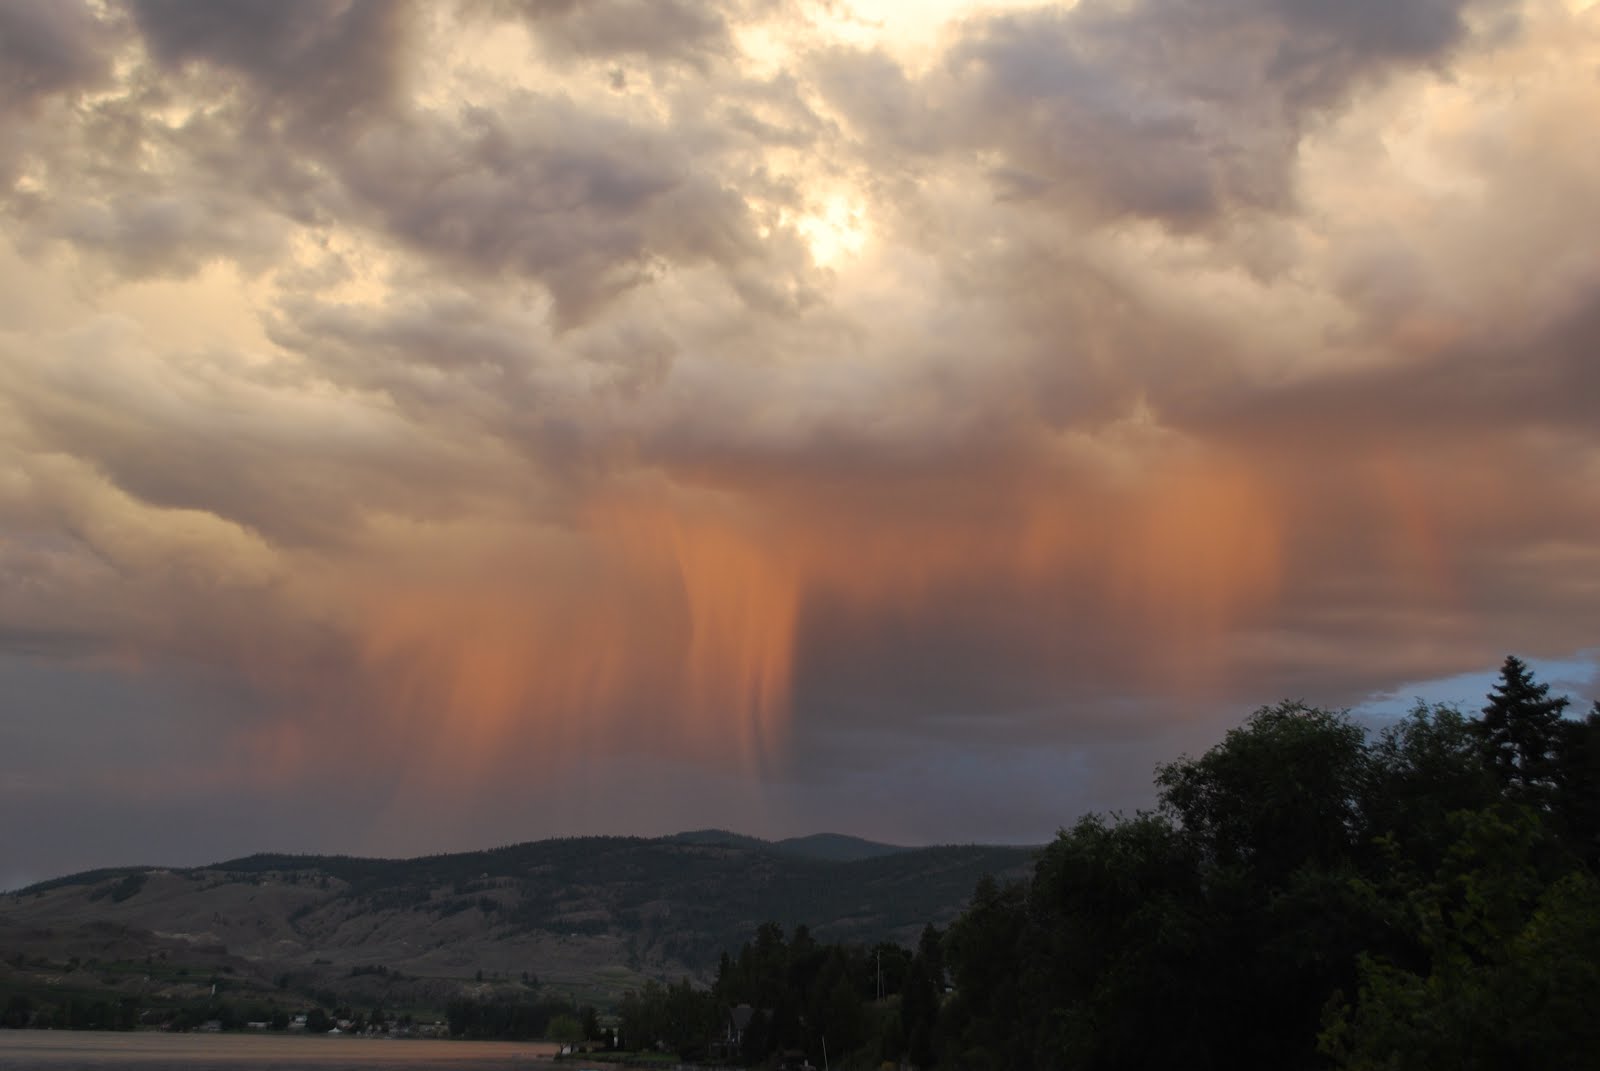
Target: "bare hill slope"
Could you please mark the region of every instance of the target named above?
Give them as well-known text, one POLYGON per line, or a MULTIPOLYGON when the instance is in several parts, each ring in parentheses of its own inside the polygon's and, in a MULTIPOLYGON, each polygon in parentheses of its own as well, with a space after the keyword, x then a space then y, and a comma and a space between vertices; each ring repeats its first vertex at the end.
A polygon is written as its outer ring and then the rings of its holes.
POLYGON ((913 942, 924 923, 944 924, 959 913, 982 875, 1020 875, 1029 864, 1030 848, 959 846, 906 849, 831 834, 774 844, 714 830, 664 838, 585 838, 539 841, 491 850, 402 860, 320 856, 257 855, 188 870, 129 868, 75 874, 0 897, 0 946, 8 951, 0 977, 91 971, 98 984, 183 985, 221 978, 234 987, 337 993, 347 999, 433 1003, 461 991, 535 980, 605 1001, 647 977, 710 976, 723 949, 735 950, 764 921, 807 925, 820 940, 913 942))

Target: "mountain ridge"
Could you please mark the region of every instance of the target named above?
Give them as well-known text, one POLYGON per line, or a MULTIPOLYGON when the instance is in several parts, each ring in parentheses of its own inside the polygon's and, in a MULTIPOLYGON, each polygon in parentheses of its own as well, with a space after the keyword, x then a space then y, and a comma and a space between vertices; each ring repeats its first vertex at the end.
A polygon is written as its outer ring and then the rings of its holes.
POLYGON ((688 845, 737 847, 775 852, 799 858, 835 862, 849 862, 897 854, 949 848, 989 848, 1008 850, 1037 851, 1040 845, 994 845, 977 842, 950 842, 917 846, 900 845, 829 831, 771 840, 715 827, 650 837, 621 834, 595 834, 552 837, 485 848, 404 856, 363 855, 346 853, 263 851, 214 862, 188 866, 133 864, 99 867, 44 879, 10 890, 0 890, 0 897, 26 895, 43 890, 91 882, 138 872, 258 869, 262 861, 304 866, 343 861, 376 864, 408 864, 513 851, 533 846, 569 842, 678 843, 688 845))
POLYGON ((146 971, 163 964, 173 986, 181 966, 189 977, 222 978, 248 989, 334 992, 353 1000, 428 1004, 468 991, 487 993, 531 979, 604 1004, 648 979, 709 978, 722 951, 735 951, 764 922, 808 927, 819 939, 869 944, 888 939, 909 946, 925 924, 945 925, 966 905, 979 878, 1025 874, 1035 848, 959 844, 908 849, 839 834, 817 834, 774 842, 716 829, 670 836, 560 838, 407 859, 259 853, 201 867, 113 867, 52 879, 0 896, 0 945, 10 950, 0 975, 57 970, 73 961, 146 971))

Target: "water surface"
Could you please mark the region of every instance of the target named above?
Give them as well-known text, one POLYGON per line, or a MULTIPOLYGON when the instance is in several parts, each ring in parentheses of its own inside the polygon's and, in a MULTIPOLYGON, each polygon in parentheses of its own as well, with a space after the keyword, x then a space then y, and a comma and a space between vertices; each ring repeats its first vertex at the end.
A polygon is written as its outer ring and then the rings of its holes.
POLYGON ((446 1071, 520 1071, 552 1067, 557 1045, 540 1042, 470 1042, 286 1035, 130 1033, 0 1030, 0 1071, 79 1068, 94 1071, 150 1071, 161 1068, 197 1071, 214 1068, 226 1071, 372 1071, 431 1068, 446 1071))

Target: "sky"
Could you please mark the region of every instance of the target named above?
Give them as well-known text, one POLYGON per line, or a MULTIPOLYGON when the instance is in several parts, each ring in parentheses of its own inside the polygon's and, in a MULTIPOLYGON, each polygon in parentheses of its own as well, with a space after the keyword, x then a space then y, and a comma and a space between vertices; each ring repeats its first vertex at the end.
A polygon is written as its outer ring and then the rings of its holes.
POLYGON ((834 830, 903 843, 1042 842, 1083 813, 1150 806, 1155 765, 1208 747, 1257 707, 1288 698, 1387 718, 1417 695, 1476 707, 1504 655, 1522 654, 1585 708, 1600 689, 1600 77, 1600 6, 1575 0, 1086 0, 1072 4, 784 0, 0 0, 0 888, 99 865, 193 865, 263 850, 409 855, 587 833, 654 834, 712 826, 771 837, 834 830))

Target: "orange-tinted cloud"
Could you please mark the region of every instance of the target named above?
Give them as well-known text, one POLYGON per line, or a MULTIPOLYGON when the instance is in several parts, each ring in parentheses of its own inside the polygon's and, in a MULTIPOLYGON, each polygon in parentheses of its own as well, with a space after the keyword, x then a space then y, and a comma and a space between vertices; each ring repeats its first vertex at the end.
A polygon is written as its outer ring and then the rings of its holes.
POLYGON ((1600 8, 1543 0, 1511 5, 1450 0, 1425 11, 1280 3, 1003 5, 904 47, 833 5, 625 5, 469 4, 421 19, 410 5, 281 4, 243 14, 132 0, 107 6, 25 4, 0 16, 0 83, 20 91, 0 115, 0 661, 26 695, 0 785, 99 784, 106 798, 160 783, 168 802, 237 788, 258 808, 337 796, 360 836, 516 805, 591 829, 635 820, 595 770, 651 781, 649 816, 744 814, 889 814, 902 793, 901 820, 1048 829, 1074 808, 1138 802, 1151 763, 1283 695, 1339 704, 1523 654, 1564 655, 1594 647, 1600 452, 1593 416, 1600 303, 1595 156, 1570 134, 1600 110, 1600 8), (116 722, 106 680, 127 682, 141 734, 116 722), (1024 769, 1030 798, 984 799, 1024 769), (954 787, 937 806, 916 793, 932 779, 954 787), (107 772, 124 751, 139 777, 107 772))

